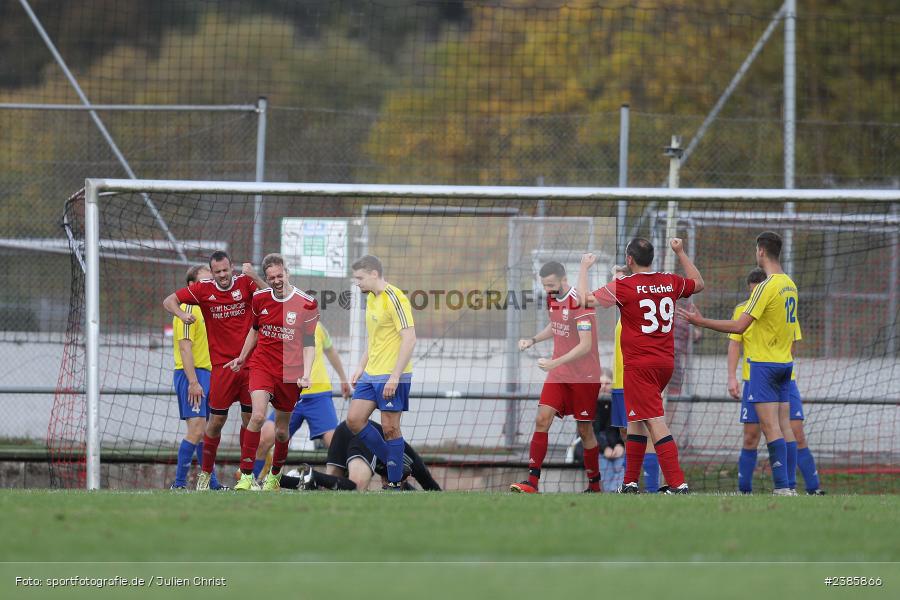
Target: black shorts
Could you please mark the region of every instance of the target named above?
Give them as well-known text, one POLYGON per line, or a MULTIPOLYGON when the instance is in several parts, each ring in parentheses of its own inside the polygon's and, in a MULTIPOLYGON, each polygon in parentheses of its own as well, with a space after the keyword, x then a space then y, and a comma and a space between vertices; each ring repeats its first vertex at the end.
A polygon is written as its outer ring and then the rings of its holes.
POLYGON ((357 457, 364 460, 374 474, 376 467, 377 459, 361 440, 352 433, 345 422, 341 422, 335 430, 329 447, 326 461, 327 465, 333 465, 341 469, 349 469, 349 462, 357 457))

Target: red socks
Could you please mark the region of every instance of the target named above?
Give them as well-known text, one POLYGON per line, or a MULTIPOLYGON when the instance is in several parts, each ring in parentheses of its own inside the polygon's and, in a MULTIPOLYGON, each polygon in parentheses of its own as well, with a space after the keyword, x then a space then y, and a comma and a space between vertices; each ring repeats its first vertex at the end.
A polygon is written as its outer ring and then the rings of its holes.
POLYGON ((241 425, 239 433, 239 444, 242 448, 244 443, 244 438, 246 430, 245 426, 241 425))
POLYGON ((547 452, 548 444, 548 432, 534 432, 530 446, 529 463, 529 476, 528 481, 532 486, 537 487, 539 480, 541 467, 547 452))
POLYGON ((673 438, 669 435, 661 439, 655 443, 655 447, 659 464, 665 478, 667 484, 672 488, 676 488, 685 482, 684 474, 680 466, 679 461, 678 450, 673 438))
POLYGON ((253 432, 242 428, 243 436, 243 440, 241 446, 241 456, 240 469, 243 474, 252 474, 254 463, 260 440, 260 431, 253 432))
POLYGON ((212 473, 214 466, 218 446, 220 442, 221 436, 212 438, 204 434, 203 440, 202 463, 201 467, 204 472, 208 473, 212 473))
POLYGON ((589 489, 595 491, 600 491, 599 458, 600 448, 599 445, 589 449, 584 449, 584 468, 589 484, 589 489))
POLYGON ((628 434, 626 441, 626 470, 624 478, 624 483, 638 483, 646 450, 647 440, 647 436, 632 434, 628 434))
POLYGON ((271 469, 272 475, 277 475, 280 471, 286 460, 288 453, 289 445, 289 441, 281 442, 276 439, 274 447, 273 458, 271 469))

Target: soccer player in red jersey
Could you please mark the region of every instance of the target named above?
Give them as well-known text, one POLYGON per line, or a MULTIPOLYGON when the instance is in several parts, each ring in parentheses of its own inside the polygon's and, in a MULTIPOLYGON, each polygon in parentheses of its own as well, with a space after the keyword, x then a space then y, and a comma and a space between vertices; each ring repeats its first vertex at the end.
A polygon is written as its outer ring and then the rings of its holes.
POLYGON ((553 339, 553 353, 550 359, 542 358, 538 360, 539 367, 548 373, 542 389, 530 450, 528 479, 510 486, 512 492, 537 493, 542 464, 548 448, 548 432, 555 416, 573 415, 584 447, 584 467, 589 483, 585 492, 600 493, 599 447, 593 428, 601 382, 601 369, 599 357, 595 308, 583 308, 575 289, 568 285, 565 268, 560 262, 547 262, 538 273, 547 298, 549 324, 533 338, 520 340, 519 348, 522 352, 541 341, 553 339))
MULTIPOLYGON (((625 405, 628 423, 626 445, 626 472, 620 493, 637 493, 640 471, 646 449, 648 434, 657 452, 658 461, 668 484, 659 491, 669 493, 689 493, 683 472, 679 464, 677 447, 665 421, 662 395, 674 370, 674 344, 673 331, 676 300, 702 291, 704 285, 701 275, 684 251, 682 240, 675 238, 670 243, 687 277, 650 270, 655 251, 647 239, 635 238, 626 247, 626 262, 632 274, 612 281, 590 294, 582 291, 581 305, 607 307, 618 306, 622 323, 621 346, 623 356, 625 405)), ((596 261, 594 254, 587 254, 582 258, 578 286, 580 290, 588 290, 588 270, 596 261)))
POLYGON ((316 300, 290 284, 288 270, 280 254, 269 254, 263 259, 262 270, 271 287, 257 291, 253 296, 251 310, 252 324, 239 356, 225 365, 237 373, 245 363, 249 370, 249 387, 252 405, 252 412, 241 447, 241 477, 235 487, 236 491, 260 489, 253 478, 253 467, 269 402, 275 410, 275 442, 272 466, 263 486, 263 490, 272 491, 280 488, 281 470, 288 454, 290 417, 302 389, 310 387, 310 375, 315 356, 315 330, 320 316, 316 300))
POLYGON ((239 354, 250 327, 250 300, 261 283, 249 263, 243 264, 243 274, 234 275, 230 258, 224 251, 217 251, 210 256, 209 263, 213 278, 198 281, 171 294, 164 300, 163 305, 168 312, 189 324, 195 321, 194 315, 180 309, 180 303, 199 306, 204 318, 208 335, 208 343, 212 367, 209 397, 209 417, 203 439, 202 466, 197 482, 197 490, 208 490, 222 429, 227 419, 229 407, 236 401, 241 402, 242 416, 241 439, 243 439, 251 408, 246 374, 237 374, 223 366, 239 354))

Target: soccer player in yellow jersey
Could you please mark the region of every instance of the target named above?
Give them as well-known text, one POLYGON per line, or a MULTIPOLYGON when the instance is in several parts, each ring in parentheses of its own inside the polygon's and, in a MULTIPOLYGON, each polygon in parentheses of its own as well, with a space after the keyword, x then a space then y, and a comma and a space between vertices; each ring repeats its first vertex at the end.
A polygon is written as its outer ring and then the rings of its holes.
MULTIPOLYGON (((750 393, 750 365, 746 360, 742 360, 742 354, 752 354, 753 334, 752 324, 743 334, 729 333, 728 360, 728 380, 727 389, 732 398, 741 400, 740 421, 743 425, 743 443, 738 462, 738 488, 741 493, 752 493, 753 474, 757 461, 757 449, 761 433, 757 414, 753 404, 748 401, 750 393), (740 363, 742 378, 742 391, 735 375, 740 363)), ((796 450, 788 443, 788 473, 789 487, 796 489, 796 469, 792 467, 792 457, 796 454, 796 466, 802 472, 806 486, 807 495, 825 495, 821 489, 814 458, 807 445, 803 424, 805 418, 800 394, 796 382, 796 366, 792 370, 789 395, 790 425, 796 440, 796 450)), ((748 292, 751 296, 757 286, 766 280, 766 274, 762 269, 756 268, 747 275, 748 292)), ((731 320, 738 320, 750 300, 737 304, 731 320)), ((802 340, 802 334, 798 323, 796 342, 802 340)))
POLYGON ((359 365, 351 379, 351 384, 355 387, 347 417, 347 425, 387 467, 388 482, 384 489, 402 490, 404 442, 400 428, 401 413, 408 410, 412 370, 411 359, 416 340, 412 311, 409 301, 402 291, 385 280, 382 262, 377 257, 366 254, 351 265, 353 281, 367 297, 365 315, 368 343, 359 365), (384 437, 367 421, 376 408, 380 410, 384 437))
POLYGON ((694 306, 688 310, 680 308, 676 309, 679 316, 695 325, 726 333, 744 334, 752 324, 754 342, 745 356, 750 366, 750 376, 748 401, 756 410, 762 431, 766 438, 772 472, 775 495, 797 495, 789 486, 788 443, 792 443, 795 451, 793 465, 796 466, 796 441, 790 425, 790 389, 793 366, 792 347, 799 333, 798 294, 795 283, 783 270, 780 263, 782 240, 778 234, 766 231, 756 238, 757 265, 765 271, 767 278, 755 288, 742 314, 735 320, 717 320, 704 318, 694 306))
MULTIPOLYGON (((186 323, 178 317, 173 317, 173 343, 174 365, 173 382, 179 404, 180 418, 186 422, 187 430, 179 447, 175 480, 170 489, 185 489, 187 475, 195 454, 199 465, 202 461, 202 439, 208 416, 208 399, 210 383, 211 362, 204 319, 199 307, 182 304, 180 310, 191 313, 196 319, 191 323, 186 323)), ((210 269, 202 264, 190 268, 186 275, 187 285, 212 276, 210 269)), ((210 482, 210 489, 222 489, 213 472, 210 482)))
MULTIPOLYGON (((320 320, 315 329, 315 357, 310 376, 310 387, 302 390, 299 399, 292 412, 288 428, 289 438, 293 436, 303 423, 307 421, 310 440, 321 439, 326 448, 330 446, 333 433, 339 423, 332 399, 332 385, 325 363, 326 356, 339 377, 342 395, 347 399, 351 390, 342 362, 327 330, 320 320)), ((261 430, 260 444, 257 451, 253 474, 258 479, 264 470, 267 456, 275 443, 275 413, 273 409, 261 430)))

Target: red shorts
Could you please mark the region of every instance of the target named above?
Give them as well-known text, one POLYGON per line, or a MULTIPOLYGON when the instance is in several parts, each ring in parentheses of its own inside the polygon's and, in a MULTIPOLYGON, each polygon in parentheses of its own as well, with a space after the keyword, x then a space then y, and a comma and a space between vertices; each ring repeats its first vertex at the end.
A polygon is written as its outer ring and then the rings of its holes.
POLYGON ((576 421, 593 421, 596 414, 597 402, 600 390, 600 383, 577 383, 545 382, 542 389, 539 405, 544 405, 553 408, 559 417, 563 417, 567 415, 572 415, 576 421))
POLYGON ((668 384, 673 372, 673 367, 646 367, 640 368, 625 369, 623 381, 626 416, 628 422, 640 421, 664 416, 662 393, 668 384))
POLYGON ((209 408, 214 411, 227 411, 235 401, 247 407, 251 405, 248 389, 248 373, 245 368, 236 373, 229 368, 225 368, 221 365, 214 365, 212 369, 209 396, 209 408))
POLYGON ((270 394, 270 401, 273 407, 277 410, 285 412, 292 412, 299 398, 300 389, 296 382, 283 382, 281 376, 276 376, 264 370, 258 368, 254 369, 250 369, 249 386, 250 391, 264 390, 270 394))

